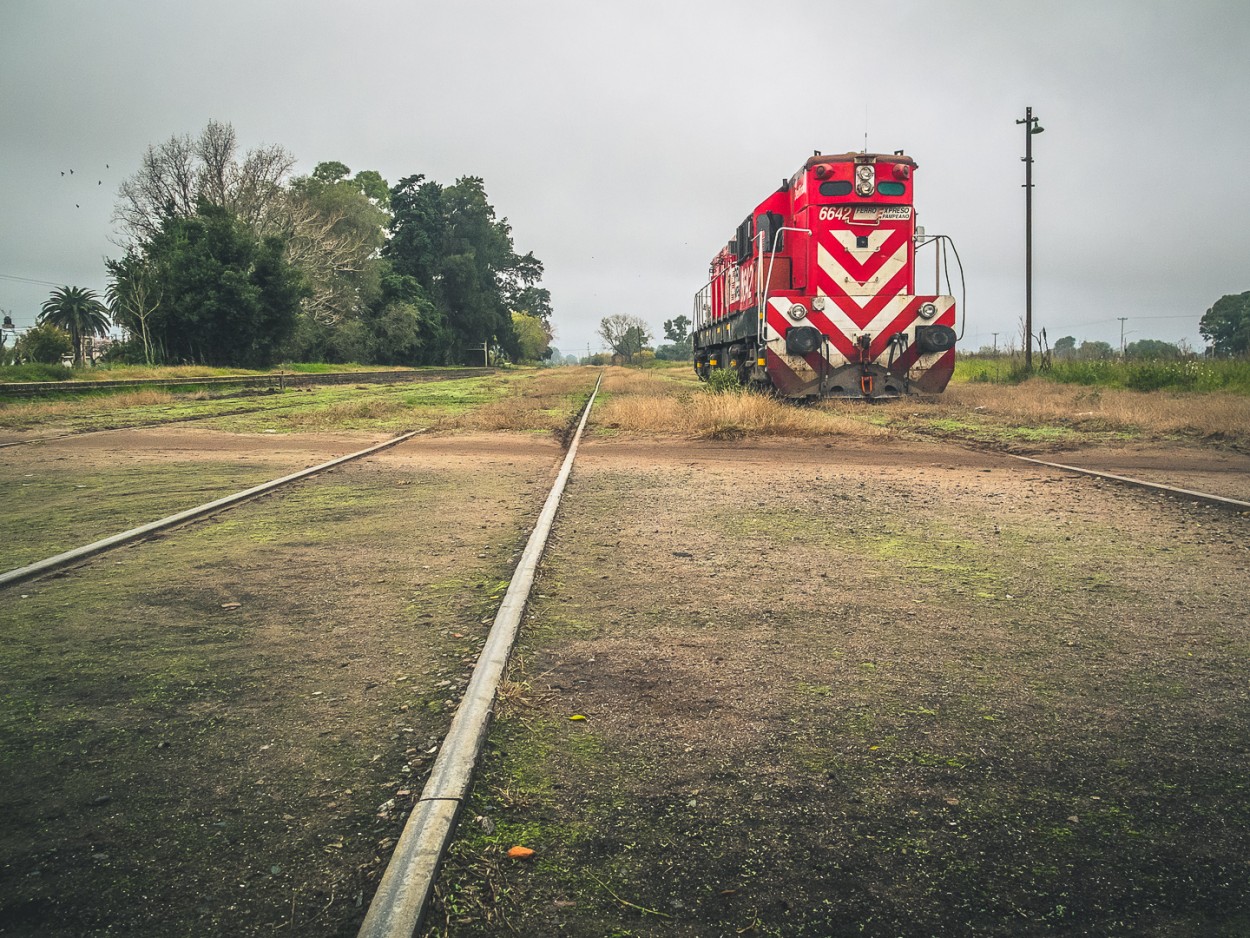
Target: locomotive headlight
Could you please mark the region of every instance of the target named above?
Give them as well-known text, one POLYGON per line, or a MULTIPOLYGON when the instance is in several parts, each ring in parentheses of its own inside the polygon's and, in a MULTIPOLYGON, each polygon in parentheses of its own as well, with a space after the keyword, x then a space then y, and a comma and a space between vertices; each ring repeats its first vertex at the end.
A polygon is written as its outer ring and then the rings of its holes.
POLYGON ((822 311, 826 308, 826 298, 822 295, 818 295, 812 299, 811 303, 813 310, 822 311))
POLYGON ((930 320, 936 316, 937 312, 937 308, 935 304, 931 303, 923 303, 918 310, 918 315, 925 320, 930 320))
POLYGON ((801 320, 805 318, 807 314, 806 308, 800 303, 794 303, 789 309, 789 314, 793 319, 801 320))
POLYGON ((866 164, 862 164, 856 167, 856 179, 855 190, 858 196, 871 196, 875 188, 875 175, 873 166, 866 164))

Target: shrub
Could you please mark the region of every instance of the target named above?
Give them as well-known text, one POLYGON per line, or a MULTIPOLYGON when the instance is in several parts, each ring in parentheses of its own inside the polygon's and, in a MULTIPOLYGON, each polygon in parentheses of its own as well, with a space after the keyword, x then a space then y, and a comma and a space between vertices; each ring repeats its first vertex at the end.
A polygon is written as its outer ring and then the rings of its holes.
POLYGON ((725 369, 713 369, 710 374, 707 383, 707 390, 711 393, 721 394, 726 393, 739 393, 744 389, 736 371, 725 369))
POLYGON ((28 330, 18 342, 16 352, 22 358, 33 362, 47 364, 59 364, 62 358, 70 355, 74 349, 69 334, 49 323, 42 323, 28 330))
POLYGON ((65 381, 72 377, 72 369, 64 365, 33 362, 9 366, 0 369, 0 380, 7 382, 65 381))

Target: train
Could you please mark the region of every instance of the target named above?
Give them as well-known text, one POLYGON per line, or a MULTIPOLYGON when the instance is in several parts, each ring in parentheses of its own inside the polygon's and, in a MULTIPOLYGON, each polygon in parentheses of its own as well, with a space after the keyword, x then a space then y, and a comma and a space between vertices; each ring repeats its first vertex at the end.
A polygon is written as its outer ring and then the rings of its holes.
POLYGON ((827 155, 817 151, 749 214, 711 261, 708 282, 695 295, 691 336, 694 367, 700 379, 707 381, 720 369, 734 371, 743 385, 795 399, 839 398, 877 400, 944 391, 954 371, 957 315, 949 259, 954 252, 963 296, 962 266, 947 235, 928 235, 917 225, 912 193, 917 163, 901 150, 892 153, 850 152, 827 155), (934 294, 918 293, 917 252, 928 247, 933 253, 934 294))

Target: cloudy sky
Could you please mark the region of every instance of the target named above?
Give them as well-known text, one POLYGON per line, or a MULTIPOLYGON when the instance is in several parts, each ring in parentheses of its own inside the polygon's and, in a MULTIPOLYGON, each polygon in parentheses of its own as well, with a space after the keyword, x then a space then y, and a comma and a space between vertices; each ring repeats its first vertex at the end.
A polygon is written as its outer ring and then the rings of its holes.
POLYGON ((1250 182, 1244 162, 1250 147, 1250 5, 1243 0, 1031 0, 628 2, 330 2, 326 0, 3 0, 0 17, 0 307, 28 326, 53 285, 106 286, 102 258, 118 255, 110 219, 119 181, 134 172, 147 145, 201 129, 211 119, 233 123, 243 147, 279 143, 298 157, 300 173, 327 159, 381 172, 390 182, 416 172, 443 183, 478 174, 521 251, 532 250, 545 262, 560 349, 584 354, 603 315, 639 314, 660 334, 662 321, 687 312, 711 257, 742 218, 810 153, 863 149, 905 150, 918 161, 917 212, 929 232, 953 236, 967 274, 967 346, 1018 341, 1024 310, 1024 132, 1015 122, 1031 105, 1046 131, 1034 138, 1034 316, 1050 335, 1119 342, 1122 316, 1127 338, 1185 339, 1201 348, 1197 322, 1218 296, 1250 290, 1250 182))

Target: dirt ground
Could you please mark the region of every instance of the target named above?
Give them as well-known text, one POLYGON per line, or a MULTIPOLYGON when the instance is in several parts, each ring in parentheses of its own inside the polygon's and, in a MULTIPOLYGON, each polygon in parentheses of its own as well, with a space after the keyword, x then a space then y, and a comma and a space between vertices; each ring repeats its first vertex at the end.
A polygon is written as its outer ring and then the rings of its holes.
MULTIPOLYGON (((552 480, 561 449, 551 435, 494 434, 419 438, 158 539, 112 552, 72 571, 5 591, 0 655, 0 935, 349 935, 358 928, 367 894, 441 739, 522 543, 552 480)), ((127 509, 150 519, 221 493, 197 489, 206 475, 226 485, 235 467, 255 463, 266 478, 363 448, 376 439, 365 435, 246 438, 194 429, 98 434, 6 451, 0 474, 80 493, 77 517, 89 501, 115 502, 127 493, 138 500, 127 509), (152 491, 131 492, 138 473, 152 491)), ((45 533, 28 525, 6 528, 7 539, 39 543, 45 533)))
MULTIPOLYGON (((1249 518, 944 444, 868 439, 708 442, 594 433, 582 448, 542 571, 487 754, 426 926, 431 935, 1243 934, 1250 929, 1250 685, 1249 518), (514 843, 537 850, 530 862, 505 859, 514 843)), ((1 935, 352 935, 435 750, 560 456, 550 434, 429 434, 299 488, 8 594, 0 640, 1 935)), ((362 449, 379 434, 242 435, 170 428, 106 433, 2 450, 0 477, 111 488, 113 475, 137 466, 180 482, 135 505, 136 513, 195 493, 196 467, 228 486, 241 466, 266 477, 362 449)), ((1052 453, 1048 458, 1247 498, 1250 458, 1178 446, 1052 453)))
MULTIPOLYGON (((585 444, 557 525, 491 747, 427 925, 430 934, 708 935, 1240 935, 1250 929, 1249 687, 1250 519, 945 444, 892 441, 697 443, 616 438, 585 444), (512 844, 538 851, 529 862, 505 858, 512 844)), ((1245 490, 1246 461, 1178 449, 1166 457, 1139 452, 1136 463, 1178 483, 1225 474, 1233 493, 1245 490)), ((1110 469, 1118 453, 1079 455, 1110 469)))

